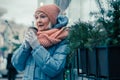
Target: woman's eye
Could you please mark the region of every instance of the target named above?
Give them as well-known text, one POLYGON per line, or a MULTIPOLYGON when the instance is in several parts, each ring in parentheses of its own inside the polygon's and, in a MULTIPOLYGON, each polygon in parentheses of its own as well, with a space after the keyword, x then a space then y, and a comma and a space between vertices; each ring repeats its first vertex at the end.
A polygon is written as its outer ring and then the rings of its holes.
POLYGON ((45 18, 47 16, 42 16, 44 15, 40 16, 41 18, 45 18))
POLYGON ((35 18, 36 19, 38 19, 37 15, 35 18))

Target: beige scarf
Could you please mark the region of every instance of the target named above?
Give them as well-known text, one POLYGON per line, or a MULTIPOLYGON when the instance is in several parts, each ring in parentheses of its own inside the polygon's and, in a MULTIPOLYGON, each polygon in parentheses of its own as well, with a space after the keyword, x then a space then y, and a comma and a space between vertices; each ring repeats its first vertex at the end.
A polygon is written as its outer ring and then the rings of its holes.
POLYGON ((38 39, 41 45, 45 47, 49 47, 60 42, 60 41, 68 36, 68 29, 67 29, 63 27, 64 28, 58 29, 53 29, 45 31, 38 31, 37 34, 38 39))

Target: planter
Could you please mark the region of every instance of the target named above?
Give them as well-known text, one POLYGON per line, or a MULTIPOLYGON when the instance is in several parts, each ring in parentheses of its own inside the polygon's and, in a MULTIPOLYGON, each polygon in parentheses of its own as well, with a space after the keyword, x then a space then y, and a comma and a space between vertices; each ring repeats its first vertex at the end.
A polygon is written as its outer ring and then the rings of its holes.
POLYGON ((93 50, 88 50, 88 75, 93 76, 97 76, 97 65, 96 52, 96 48, 91 49, 93 50))
POLYGON ((97 67, 96 69, 97 64, 96 59, 96 49, 94 48, 91 52, 89 49, 83 48, 79 48, 77 51, 77 58, 78 70, 78 74, 86 74, 86 76, 97 76, 97 67), (81 70, 80 71, 80 69, 81 69, 81 70))
POLYGON ((81 48, 83 49, 78 49, 77 54, 77 58, 78 70, 78 74, 86 74, 86 76, 95 76, 97 78, 106 78, 110 80, 116 79, 120 79, 120 61, 119 63, 120 59, 120 46, 112 46, 110 47, 97 47, 95 48, 91 51, 90 51, 87 49, 81 48), (80 69, 82 70, 80 73, 80 69))
POLYGON ((120 46, 113 46, 115 47, 112 46, 110 47, 98 47, 96 51, 97 52, 96 55, 97 53, 98 63, 97 61, 98 69, 98 77, 106 77, 110 79, 120 79, 120 61, 119 63, 120 59, 120 46))
POLYGON ((78 74, 87 74, 88 71, 87 60, 88 62, 87 57, 87 49, 83 48, 78 48, 77 53, 77 61, 78 67, 77 65, 78 69, 78 74))

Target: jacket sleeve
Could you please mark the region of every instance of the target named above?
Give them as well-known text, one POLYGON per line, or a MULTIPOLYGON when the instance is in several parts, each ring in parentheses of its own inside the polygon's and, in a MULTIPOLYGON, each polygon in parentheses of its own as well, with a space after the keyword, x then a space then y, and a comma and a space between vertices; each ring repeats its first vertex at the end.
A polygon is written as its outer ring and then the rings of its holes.
POLYGON ((62 69, 63 71, 64 65, 65 67, 66 57, 69 52, 69 48, 66 42, 64 41, 62 41, 57 47, 53 56, 50 56, 50 54, 44 47, 40 46, 35 50, 32 52, 32 54, 36 62, 39 66, 40 68, 41 66, 42 71, 46 74, 51 77, 54 77, 61 72, 62 69))
POLYGON ((11 61, 13 65, 16 69, 18 71, 23 71, 25 68, 26 62, 28 58, 29 54, 30 56, 31 49, 29 48, 25 48, 25 45, 23 43, 13 54, 11 61))

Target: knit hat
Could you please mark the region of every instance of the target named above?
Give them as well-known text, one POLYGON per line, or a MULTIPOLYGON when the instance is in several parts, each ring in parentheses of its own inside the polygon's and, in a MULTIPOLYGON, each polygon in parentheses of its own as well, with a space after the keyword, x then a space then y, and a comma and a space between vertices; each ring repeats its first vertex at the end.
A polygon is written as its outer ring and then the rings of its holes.
POLYGON ((35 13, 38 12, 42 12, 46 14, 50 20, 52 24, 52 25, 56 24, 56 20, 59 13, 60 13, 60 9, 57 5, 53 4, 48 4, 50 5, 44 5, 39 8, 35 11, 35 13))

